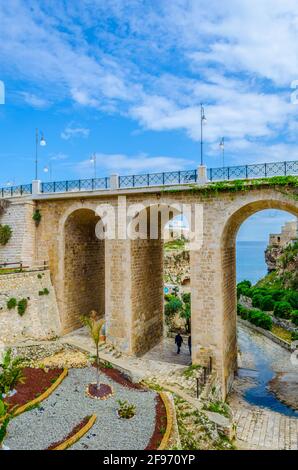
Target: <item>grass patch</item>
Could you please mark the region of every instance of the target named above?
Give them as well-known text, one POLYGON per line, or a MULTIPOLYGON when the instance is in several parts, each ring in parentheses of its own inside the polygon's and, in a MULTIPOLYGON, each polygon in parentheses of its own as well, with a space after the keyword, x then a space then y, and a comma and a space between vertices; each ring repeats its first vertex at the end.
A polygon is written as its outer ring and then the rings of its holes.
POLYGON ((190 365, 188 368, 183 371, 183 375, 187 378, 189 378, 193 377, 194 373, 199 369, 201 369, 202 366, 200 365, 190 365))
POLYGON ((273 323, 271 332, 278 337, 289 343, 291 343, 292 339, 290 338, 292 337, 291 332, 287 330, 280 326, 274 324, 273 323))

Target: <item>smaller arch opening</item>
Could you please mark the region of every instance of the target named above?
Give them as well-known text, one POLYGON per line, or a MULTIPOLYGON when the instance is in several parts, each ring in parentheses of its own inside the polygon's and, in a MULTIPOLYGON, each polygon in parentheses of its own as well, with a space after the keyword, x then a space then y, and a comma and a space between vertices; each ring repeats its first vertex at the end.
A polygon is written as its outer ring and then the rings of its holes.
POLYGON ((95 230, 97 224, 100 219, 93 210, 84 208, 77 210, 70 214, 65 223, 64 230, 64 296, 63 303, 64 305, 62 322, 63 326, 63 331, 66 333, 82 326, 80 317, 84 315, 88 315, 92 310, 96 311, 101 318, 105 315, 105 241, 97 238, 95 230))

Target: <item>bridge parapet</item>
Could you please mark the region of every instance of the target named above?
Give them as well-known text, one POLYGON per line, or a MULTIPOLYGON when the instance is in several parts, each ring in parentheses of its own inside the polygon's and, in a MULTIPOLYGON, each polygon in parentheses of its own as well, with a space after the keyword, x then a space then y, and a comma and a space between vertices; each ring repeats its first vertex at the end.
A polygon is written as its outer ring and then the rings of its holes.
POLYGON ((197 169, 189 170, 129 175, 118 176, 114 174, 107 177, 88 179, 69 180, 53 182, 44 182, 34 181, 30 184, 0 188, 0 198, 9 198, 40 194, 73 193, 91 191, 108 191, 122 189, 144 188, 195 184, 202 185, 214 182, 237 180, 248 180, 262 178, 269 178, 275 176, 281 176, 298 175, 298 161, 293 161, 275 162, 236 166, 227 167, 209 168, 199 166, 197 169))

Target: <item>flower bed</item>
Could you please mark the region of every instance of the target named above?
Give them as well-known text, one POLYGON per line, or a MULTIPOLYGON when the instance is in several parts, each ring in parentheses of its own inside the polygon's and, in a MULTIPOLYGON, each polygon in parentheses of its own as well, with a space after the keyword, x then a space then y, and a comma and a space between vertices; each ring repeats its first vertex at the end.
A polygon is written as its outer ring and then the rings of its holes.
POLYGON ((63 440, 56 442, 50 445, 46 450, 65 450, 76 442, 85 434, 90 430, 96 420, 96 415, 95 415, 85 417, 77 426, 76 425, 73 429, 63 440))
POLYGON ((12 397, 7 397, 5 401, 9 406, 9 410, 16 407, 16 412, 20 406, 21 407, 31 402, 39 397, 51 387, 63 373, 63 369, 51 369, 46 372, 45 370, 38 368, 34 368, 26 367, 23 369, 24 379, 24 383, 19 383, 16 387, 16 392, 12 397))

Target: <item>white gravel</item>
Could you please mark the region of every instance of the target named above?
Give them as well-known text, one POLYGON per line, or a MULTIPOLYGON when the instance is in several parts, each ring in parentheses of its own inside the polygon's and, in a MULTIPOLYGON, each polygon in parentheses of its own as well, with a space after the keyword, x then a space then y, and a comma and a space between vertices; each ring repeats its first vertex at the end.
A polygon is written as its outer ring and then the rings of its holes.
POLYGON ((12 449, 28 450, 32 449, 43 450, 53 443, 64 439, 87 415, 97 414, 97 419, 91 430, 70 448, 81 450, 91 449, 96 450, 134 450, 143 449, 147 446, 155 428, 155 403, 156 393, 152 391, 142 391, 126 388, 109 379, 105 374, 101 373, 101 382, 111 385, 115 394, 106 400, 96 400, 86 396, 85 391, 88 384, 95 381, 95 368, 86 368, 82 369, 70 369, 68 375, 52 395, 40 404, 39 408, 26 412, 11 421, 5 443, 12 449), (136 415, 130 420, 120 419, 117 415, 118 399, 126 400, 136 405, 136 415))

